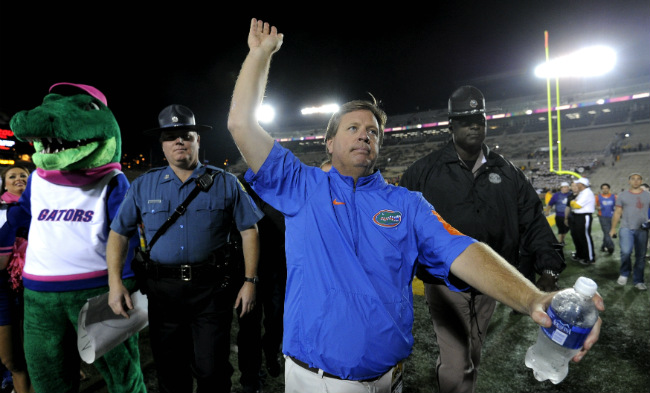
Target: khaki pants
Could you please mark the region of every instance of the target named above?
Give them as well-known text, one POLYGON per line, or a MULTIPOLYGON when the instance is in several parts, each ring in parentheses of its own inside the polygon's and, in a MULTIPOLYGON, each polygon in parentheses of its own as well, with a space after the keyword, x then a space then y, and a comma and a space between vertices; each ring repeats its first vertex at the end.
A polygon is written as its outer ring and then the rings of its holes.
POLYGON ((343 380, 322 376, 322 369, 320 374, 305 369, 294 363, 290 357, 285 356, 285 393, 387 393, 391 393, 392 378, 395 367, 392 368, 378 380, 371 382, 363 382, 347 380, 343 380))
POLYGON ((479 368, 482 346, 486 336, 490 319, 496 307, 496 301, 488 296, 481 294, 475 295, 472 304, 472 294, 463 292, 453 292, 444 285, 429 284, 425 283, 425 293, 440 352, 436 368, 438 384, 440 393, 469 393, 474 392, 479 368))

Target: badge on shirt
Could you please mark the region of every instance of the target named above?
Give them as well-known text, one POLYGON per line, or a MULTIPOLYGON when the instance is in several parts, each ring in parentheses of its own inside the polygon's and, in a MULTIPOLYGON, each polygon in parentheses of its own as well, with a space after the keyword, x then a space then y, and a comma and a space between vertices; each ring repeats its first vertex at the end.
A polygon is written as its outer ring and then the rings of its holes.
POLYGON ((502 180, 499 174, 495 173, 490 173, 488 177, 489 181, 494 184, 498 184, 501 183, 502 180))

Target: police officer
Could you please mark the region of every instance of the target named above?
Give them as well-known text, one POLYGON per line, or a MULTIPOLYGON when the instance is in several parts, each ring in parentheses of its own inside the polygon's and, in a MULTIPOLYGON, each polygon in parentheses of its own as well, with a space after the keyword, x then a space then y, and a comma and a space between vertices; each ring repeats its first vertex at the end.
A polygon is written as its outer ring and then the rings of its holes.
POLYGON ((197 179, 208 172, 211 176, 185 210, 160 236, 149 252, 150 260, 139 273, 138 282, 147 295, 151 345, 161 393, 192 393, 194 376, 199 391, 230 391, 233 369, 229 361, 231 324, 234 304, 241 316, 251 311, 255 304, 259 242, 256 223, 263 215, 247 194, 235 176, 218 168, 204 165, 199 162, 200 131, 211 130, 209 126, 196 125, 194 115, 190 109, 181 105, 170 105, 161 111, 158 118, 160 127, 144 133, 159 137, 168 166, 153 169, 135 179, 111 225, 107 249, 110 288, 109 303, 115 314, 127 316, 126 309, 132 309, 131 297, 119 278, 127 251, 127 239, 136 233, 140 221, 144 227, 143 235, 147 243, 197 185, 197 179), (241 236, 245 263, 245 281, 234 281, 232 272, 228 271, 227 249, 231 225, 235 225, 241 236))
MULTIPOLYGON (((541 276, 536 285, 542 290, 556 289, 558 276, 565 266, 563 258, 555 249, 556 238, 543 213, 542 202, 524 174, 514 165, 484 145, 487 124, 484 95, 474 86, 462 86, 453 92, 448 101, 448 115, 452 140, 441 149, 433 152, 420 159, 407 169, 400 180, 400 185, 412 190, 421 192, 447 222, 461 232, 487 244, 514 266, 518 266, 520 254, 535 256, 533 263, 535 271, 541 276)), ((417 275, 425 284, 425 293, 440 352, 436 368, 439 392, 474 392, 480 360, 480 354, 489 322, 497 301, 471 288, 463 292, 452 292, 441 280, 419 269, 417 275)), ((455 285, 460 289, 467 285, 455 285)))

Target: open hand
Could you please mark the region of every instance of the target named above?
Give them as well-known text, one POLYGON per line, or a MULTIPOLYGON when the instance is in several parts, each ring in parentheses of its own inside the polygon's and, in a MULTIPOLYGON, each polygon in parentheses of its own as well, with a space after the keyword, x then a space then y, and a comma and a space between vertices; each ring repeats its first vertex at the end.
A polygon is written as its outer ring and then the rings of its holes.
POLYGON ((272 54, 273 53, 280 49, 283 41, 283 34, 278 33, 276 26, 270 26, 269 22, 265 22, 252 18, 248 39, 248 45, 251 50, 258 48, 263 49, 272 54))

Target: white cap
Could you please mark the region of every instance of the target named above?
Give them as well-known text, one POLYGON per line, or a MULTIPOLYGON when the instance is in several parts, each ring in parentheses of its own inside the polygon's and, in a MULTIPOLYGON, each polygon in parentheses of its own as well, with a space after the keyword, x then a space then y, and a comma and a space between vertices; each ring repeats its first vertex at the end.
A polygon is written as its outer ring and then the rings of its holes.
POLYGON ((564 186, 568 187, 569 185, 569 183, 567 182, 561 182, 560 186, 562 187, 566 187, 564 186))
POLYGON ((597 289, 597 284, 592 280, 586 277, 579 277, 576 281, 574 287, 575 291, 583 295, 588 297, 592 297, 596 293, 597 289))
POLYGON ((590 185, 590 183, 588 179, 584 177, 582 177, 576 181, 576 183, 580 183, 587 187, 591 186, 590 185))

